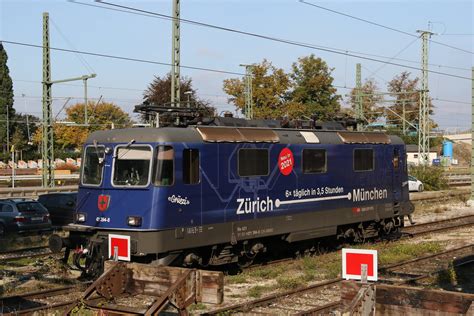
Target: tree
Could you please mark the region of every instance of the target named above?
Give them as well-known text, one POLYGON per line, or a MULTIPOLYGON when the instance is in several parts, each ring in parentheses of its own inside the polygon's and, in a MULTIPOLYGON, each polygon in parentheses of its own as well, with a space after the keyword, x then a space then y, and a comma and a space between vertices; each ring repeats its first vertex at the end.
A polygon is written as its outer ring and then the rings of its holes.
MULTIPOLYGON (((395 104, 390 107, 390 109, 399 115, 396 115, 389 111, 387 113, 387 120, 393 122, 400 122, 402 125, 403 109, 403 104, 405 109, 405 119, 412 124, 418 124, 420 101, 420 95, 418 85, 420 79, 416 77, 413 79, 410 78, 411 72, 402 72, 401 74, 393 78, 388 84, 388 91, 394 94, 391 95, 395 98, 395 104)), ((433 112, 433 105, 430 97, 428 101, 431 115, 433 112)), ((432 120, 431 122, 432 127, 436 126, 432 120)))
POLYGON ((320 58, 316 58, 313 54, 309 56, 299 58, 297 63, 293 63, 292 68, 292 72, 290 76, 292 80, 292 90, 289 94, 289 99, 304 106, 304 114, 309 117, 314 117, 319 120, 331 120, 340 109, 339 101, 342 97, 336 94, 337 90, 333 85, 333 78, 331 75, 333 68, 329 68, 326 63, 320 58))
MULTIPOLYGON (((285 113, 286 99, 286 95, 290 85, 290 78, 283 70, 272 65, 273 64, 265 59, 259 64, 255 64, 252 68, 252 95, 254 118, 274 118, 282 117, 285 113)), ((245 78, 240 79, 234 78, 224 80, 223 89, 230 97, 227 102, 232 102, 243 114, 245 107, 245 78)))
POLYGON ((0 141, 2 144, 4 153, 10 149, 6 148, 7 140, 7 134, 11 136, 14 129, 13 124, 8 124, 10 126, 7 126, 7 120, 10 121, 14 121, 15 111, 13 107, 14 99, 13 85, 12 80, 9 73, 9 69, 7 65, 8 56, 1 42, 0 43, 0 141), (8 127, 8 133, 6 132, 8 127))
MULTIPOLYGON (((90 102, 88 104, 88 122, 89 126, 70 126, 63 124, 54 123, 53 127, 54 131, 54 141, 55 151, 68 150, 77 150, 82 146, 90 133, 96 131, 109 129, 113 127, 120 128, 130 127, 132 123, 129 115, 118 106, 112 103, 102 102, 98 104, 90 102)), ((84 103, 78 103, 66 108, 66 121, 78 124, 84 124, 85 115, 85 111, 84 103)), ((35 143, 41 143, 42 130, 38 129, 34 136, 35 143)))
MULTIPOLYGON (((379 104, 383 99, 383 95, 377 94, 379 90, 376 83, 374 79, 368 79, 363 84, 360 91, 361 95, 362 105, 364 117, 368 123, 372 123, 384 115, 382 106, 379 106, 379 104)), ((358 101, 357 97, 358 93, 358 88, 351 89, 350 98, 351 108, 355 111, 358 105, 358 101)))
MULTIPOLYGON (((169 73, 163 77, 155 76, 155 78, 145 91, 144 94, 144 103, 165 107, 171 106, 171 74, 169 73)), ((212 107, 208 101, 201 99, 197 96, 197 91, 192 86, 192 78, 182 77, 180 80, 180 93, 181 107, 185 107, 189 105, 190 107, 203 109, 206 114, 213 117, 215 109, 212 107)), ((148 121, 148 117, 142 117, 143 121, 148 121)))

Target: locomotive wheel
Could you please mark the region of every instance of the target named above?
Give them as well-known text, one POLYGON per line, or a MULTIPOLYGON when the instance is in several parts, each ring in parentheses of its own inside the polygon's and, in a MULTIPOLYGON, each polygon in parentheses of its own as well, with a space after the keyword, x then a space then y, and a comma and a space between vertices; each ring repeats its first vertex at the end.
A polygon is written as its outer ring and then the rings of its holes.
POLYGON ((244 269, 242 268, 247 268, 253 264, 254 260, 254 258, 248 258, 248 257, 244 255, 239 257, 238 260, 237 265, 238 263, 239 268, 244 269))

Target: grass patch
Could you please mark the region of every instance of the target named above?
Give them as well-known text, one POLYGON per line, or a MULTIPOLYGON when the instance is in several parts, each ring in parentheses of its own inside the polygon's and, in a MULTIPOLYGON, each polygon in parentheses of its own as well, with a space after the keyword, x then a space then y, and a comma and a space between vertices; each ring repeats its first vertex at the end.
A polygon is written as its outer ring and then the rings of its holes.
POLYGON ((274 289, 274 288, 270 286, 266 286, 256 285, 249 289, 247 293, 248 296, 254 298, 258 298, 262 296, 265 292, 268 292, 274 289))
POLYGON ((188 307, 188 311, 193 311, 202 310, 206 309, 206 305, 202 303, 196 303, 194 304, 193 304, 188 307))
POLYGON ((246 277, 242 272, 241 274, 233 275, 227 277, 226 279, 229 284, 239 284, 248 282, 246 277))
MULTIPOLYGON (((401 244, 387 245, 383 247, 383 251, 379 251, 379 261, 382 265, 386 264, 390 264, 406 260, 413 259, 422 255, 432 254, 438 252, 442 251, 442 245, 437 242, 423 242, 415 244, 401 244)), ((382 248, 382 246, 379 247, 382 248)))
POLYGON ((277 285, 280 289, 289 290, 298 288, 305 284, 305 283, 302 277, 292 277, 282 276, 277 278, 277 285))
POLYGON ((285 267, 281 266, 271 266, 267 267, 264 267, 251 270, 246 273, 249 277, 252 277, 264 279, 273 279, 283 274, 285 270, 285 267))

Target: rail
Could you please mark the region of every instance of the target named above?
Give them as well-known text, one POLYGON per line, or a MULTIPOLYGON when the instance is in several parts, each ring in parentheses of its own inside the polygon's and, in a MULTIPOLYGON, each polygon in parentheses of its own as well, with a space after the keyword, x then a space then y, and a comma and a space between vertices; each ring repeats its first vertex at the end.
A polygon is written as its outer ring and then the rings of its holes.
MULTIPOLYGON (((12 177, 16 180, 14 181, 34 180, 41 180, 43 176, 39 175, 16 175, 12 177)), ((59 180, 74 179, 79 179, 79 174, 58 174, 60 175, 55 175, 55 179, 59 180)), ((0 181, 8 182, 12 182, 12 178, 11 174, 6 176, 0 176, 0 181)))
POLYGON ((32 198, 38 197, 39 195, 51 193, 68 192, 74 192, 78 190, 78 186, 74 185, 68 186, 60 186, 51 188, 45 187, 30 187, 8 188, 0 188, 0 198, 21 198, 25 197, 32 198))

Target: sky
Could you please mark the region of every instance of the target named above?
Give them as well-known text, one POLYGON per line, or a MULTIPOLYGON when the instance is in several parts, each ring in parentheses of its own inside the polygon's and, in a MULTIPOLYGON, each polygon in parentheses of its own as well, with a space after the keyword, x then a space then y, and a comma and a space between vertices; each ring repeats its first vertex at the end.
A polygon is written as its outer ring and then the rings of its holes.
MULTIPOLYGON (((181 22, 181 65, 227 71, 233 74, 183 68, 180 74, 191 78, 199 96, 211 102, 219 111, 234 110, 222 88, 223 79, 240 77, 244 70, 239 64, 259 63, 265 58, 276 66, 290 72, 292 64, 302 57, 314 54, 326 61, 333 70, 334 83, 346 102, 350 88, 355 86, 355 71, 357 62, 362 64, 362 79, 374 78, 381 91, 386 91, 387 82, 403 71, 410 71, 413 78, 421 75, 421 71, 404 67, 409 66, 419 68, 421 63, 421 40, 414 37, 343 16, 293 0, 181 0, 181 18, 268 36, 347 52, 380 60, 376 62, 310 48, 286 44, 181 22), (399 66, 383 64, 387 61, 403 65, 399 66)), ((50 46, 159 62, 165 65, 136 62, 62 52, 51 51, 52 79, 58 80, 96 73, 97 77, 88 81, 89 99, 115 102, 134 117, 133 108, 142 101, 143 92, 155 76, 163 76, 170 71, 171 55, 171 20, 110 10, 114 7, 89 0, 0 0, 0 40, 42 45, 42 12, 50 12, 50 46)), ((449 131, 470 129, 471 123, 471 68, 473 64, 473 23, 474 9, 472 1, 445 0, 441 1, 381 1, 338 0, 328 1, 304 0, 308 2, 416 35, 416 30, 432 28, 432 40, 459 48, 455 49, 431 42, 429 48, 430 70, 459 77, 429 73, 429 89, 435 108, 433 117, 440 127, 449 131)), ((41 116, 42 49, 4 43, 9 58, 8 63, 15 91, 15 109, 19 112, 41 116)), ((53 85, 53 117, 64 118, 64 111, 60 111, 68 97, 72 97, 66 106, 82 101, 84 92, 81 80, 69 83, 53 85)), ((168 15, 172 13, 172 0, 126 1, 107 0, 113 3, 168 15)))

